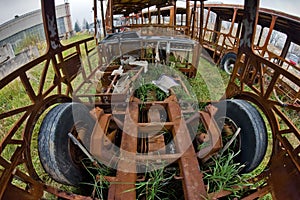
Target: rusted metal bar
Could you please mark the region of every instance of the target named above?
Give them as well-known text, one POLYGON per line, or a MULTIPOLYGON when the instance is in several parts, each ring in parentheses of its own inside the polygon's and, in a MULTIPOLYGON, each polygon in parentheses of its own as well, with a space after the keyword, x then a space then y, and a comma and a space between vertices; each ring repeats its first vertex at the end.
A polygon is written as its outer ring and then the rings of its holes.
POLYGON ((24 86, 25 89, 26 87, 26 91, 32 102, 35 102, 36 101, 36 97, 37 97, 32 87, 30 81, 29 83, 29 79, 25 73, 21 73, 23 74, 20 74, 20 78, 22 82, 22 83, 24 86))
MULTIPOLYGON (((28 188, 23 189, 19 188, 14 185, 11 184, 12 178, 9 181, 5 187, 3 186, 2 188, 6 189, 1 199, 14 199, 18 198, 25 199, 39 199, 42 197, 43 193, 43 187, 42 183, 23 173, 18 169, 14 169, 12 175, 14 176, 20 181, 28 185, 28 188)), ((0 165, 7 169, 11 167, 11 163, 5 160, 0 157, 0 165)), ((2 172, 1 171, 0 176, 2 172)))
POLYGON ((97 12, 98 11, 97 4, 97 0, 94 0, 93 4, 94 20, 94 28, 95 32, 94 33, 94 37, 96 44, 97 46, 98 44, 98 40, 97 36, 98 32, 98 27, 97 12))
MULTIPOLYGON (((18 147, 12 156, 11 159, 12 162, 8 168, 4 169, 3 173, 1 175, 0 180, 0 184, 2 187, 0 189, 0 197, 2 200, 2 198, 4 194, 7 189, 7 186, 11 180, 13 175, 13 170, 14 172, 15 168, 19 163, 19 161, 22 155, 22 153, 24 149, 24 144, 22 147, 18 147)), ((1 158, 2 160, 2 157, 1 158)))
POLYGON ((155 155, 147 154, 146 156, 141 154, 138 154, 135 158, 135 160, 139 163, 151 162, 150 163, 153 161, 153 162, 157 162, 158 159, 163 161, 167 163, 173 163, 173 162, 178 160, 182 155, 183 154, 176 153, 174 154, 169 154, 155 155))
MULTIPOLYGON (((203 30, 203 35, 201 35, 203 37, 202 40, 204 41, 206 33, 206 32, 208 29, 208 24, 211 13, 211 9, 210 6, 207 10, 206 20, 204 28, 202 25, 201 27, 201 20, 200 23, 200 30, 203 30)), ((200 21, 201 19, 201 14, 202 16, 201 12, 202 14, 202 10, 200 7, 200 21)), ((200 38, 200 34, 199 35, 199 40, 200 38)))
POLYGON ((100 2, 101 8, 101 17, 103 32, 105 38, 106 36, 106 27, 105 22, 104 11, 103 0, 100 0, 101 4, 100 2))
POLYGON ((269 27, 269 31, 267 36, 265 40, 266 41, 262 48, 262 52, 261 54, 263 57, 268 48, 269 41, 273 32, 273 30, 275 26, 277 18, 277 16, 273 15, 272 18, 271 25, 269 27))
POLYGON ((269 192, 270 194, 271 188, 268 186, 266 186, 262 188, 258 188, 257 191, 251 194, 244 198, 241 199, 243 200, 251 200, 259 198, 264 196, 268 194, 269 192))
POLYGON ((126 111, 125 119, 124 124, 121 145, 121 158, 118 163, 118 169, 116 179, 117 180, 116 185, 109 190, 109 195, 110 197, 114 196, 114 199, 123 200, 136 199, 136 195, 135 184, 137 178, 136 169, 136 162, 134 158, 136 154, 137 150, 137 145, 138 129, 136 125, 138 121, 139 109, 137 103, 131 102, 128 107, 126 111), (114 195, 110 194, 114 192, 114 195))
POLYGON ((50 193, 56 195, 54 196, 60 197, 64 199, 73 200, 93 200, 93 198, 85 196, 80 195, 67 192, 61 190, 54 187, 48 185, 44 185, 44 190, 50 193))
POLYGON ((158 9, 158 24, 161 24, 161 17, 160 6, 158 9))
POLYGON ((213 34, 212 39, 212 41, 213 43, 218 44, 219 37, 217 36, 219 35, 218 32, 220 32, 222 24, 222 21, 218 15, 216 18, 213 34))
POLYGON ((62 46, 59 40, 59 37, 57 25, 54 0, 41 0, 43 22, 45 33, 47 44, 48 50, 50 51, 57 52, 61 47, 62 46))
POLYGON ((108 5, 110 18, 109 17, 110 20, 109 21, 111 29, 111 32, 114 33, 114 23, 113 14, 114 16, 113 9, 113 5, 114 1, 112 0, 107 0, 109 1, 108 5))
POLYGON ((219 151, 222 147, 223 146, 221 132, 215 120, 214 121, 214 116, 216 112, 216 108, 211 105, 210 105, 206 107, 206 111, 200 111, 200 118, 207 131, 207 133, 209 136, 209 141, 210 145, 200 150, 197 154, 197 156, 201 159, 206 160, 219 151))
POLYGON ((191 37, 193 40, 194 37, 194 33, 195 35, 194 31, 196 22, 196 7, 197 1, 194 1, 194 6, 192 12, 192 30, 191 37))
POLYGON ((32 107, 32 105, 28 106, 26 106, 16 109, 6 112, 0 114, 0 119, 4 119, 20 113, 22 113, 26 111, 31 109, 32 107))
POLYGON ((8 183, 7 188, 2 198, 0 199, 16 199, 29 200, 33 200, 40 199, 42 196, 43 191, 42 189, 44 188, 38 188, 40 189, 34 188, 37 189, 36 192, 38 194, 28 192, 28 191, 23 190, 15 186, 10 183, 8 183))
MULTIPOLYGON (((241 36, 240 37, 242 25, 241 21, 238 21, 238 25, 236 35, 235 36, 236 38, 240 38, 241 36)), ((234 45, 238 45, 237 42, 239 40, 236 40, 234 44, 234 45)))
MULTIPOLYGON (((203 23, 204 19, 204 1, 206 0, 200 0, 200 20, 199 35, 199 42, 202 46, 203 42, 204 38, 202 38, 205 36, 205 32, 203 37, 203 26, 204 21, 203 23)), ((207 22, 208 20, 209 12, 207 15, 207 22)))
MULTIPOLYGON (((288 34, 283 48, 280 56, 281 58, 285 58, 287 56, 288 52, 289 49, 292 41, 291 37, 290 37, 288 34)), ((282 65, 282 61, 281 63, 278 64, 282 65)))
POLYGON ((115 83, 117 79, 119 76, 120 75, 116 74, 111 82, 111 83, 108 87, 106 93, 105 91, 106 94, 111 93, 111 89, 112 89, 114 84, 117 84, 115 83))
POLYGON ((43 91, 46 78, 47 73, 49 68, 50 60, 51 59, 47 59, 43 70, 41 75, 39 87, 38 94, 39 97, 42 95, 43 91))
POLYGON ((148 24, 151 24, 151 16, 150 7, 148 7, 148 24))
POLYGON ((141 23, 139 24, 144 24, 144 19, 145 21, 143 14, 142 9, 138 14, 138 15, 141 19, 141 23))
POLYGON ((186 35, 189 35, 190 33, 191 16, 190 1, 188 0, 186 0, 186 24, 187 28, 186 35))
POLYGON ((229 31, 229 34, 232 35, 232 30, 233 30, 237 15, 238 9, 236 8, 234 8, 234 11, 233 16, 231 20, 232 20, 231 23, 229 31))
POLYGON ((173 127, 174 123, 172 122, 165 122, 163 123, 155 123, 151 124, 147 123, 138 123, 139 130, 142 132, 148 132, 146 131, 150 132, 156 130, 158 130, 158 128, 163 128, 167 130, 169 130, 173 127))
POLYGON ((195 151, 193 147, 191 139, 186 125, 182 117, 181 110, 178 104, 171 100, 168 104, 168 111, 170 119, 174 124, 173 135, 177 151, 182 155, 178 161, 180 166, 181 174, 183 177, 183 183, 185 199, 194 200, 204 199, 206 196, 206 192, 203 180, 203 174, 200 172, 199 165, 195 151))
MULTIPOLYGON (((177 11, 177 5, 176 4, 177 0, 174 0, 173 11, 174 15, 173 13, 173 24, 171 25, 176 26, 177 24, 177 19, 176 15, 177 11)), ((171 13, 170 15, 170 19, 172 17, 171 13)))
MULTIPOLYGON (((109 125, 112 114, 105 114, 102 108, 97 107, 90 111, 90 112, 93 117, 98 121, 95 125, 90 141, 90 147, 87 149, 90 149, 91 154, 97 158, 99 160, 106 164, 113 161, 111 161, 111 160, 113 156, 113 153, 106 143, 107 141, 108 143, 108 139, 106 135, 109 125)), ((83 139, 85 137, 83 136, 82 136, 83 139)), ((80 135, 78 136, 81 137, 80 135)))
POLYGON ((0 152, 2 152, 10 142, 14 135, 18 130, 19 128, 27 117, 28 117, 30 113, 28 112, 27 112, 23 114, 10 130, 4 137, 5 138, 1 141, 0 146, 0 152))

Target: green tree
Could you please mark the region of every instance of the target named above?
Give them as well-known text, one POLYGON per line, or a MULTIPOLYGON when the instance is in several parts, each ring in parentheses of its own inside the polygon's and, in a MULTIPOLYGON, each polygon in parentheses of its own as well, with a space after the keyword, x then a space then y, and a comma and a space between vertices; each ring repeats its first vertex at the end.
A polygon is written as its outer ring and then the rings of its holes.
POLYGON ((83 19, 83 21, 82 28, 88 30, 89 29, 89 25, 86 19, 83 19))
POLYGON ((88 22, 86 21, 85 27, 88 31, 90 27, 89 26, 88 22))
POLYGON ((74 28, 75 32, 80 32, 81 30, 80 26, 79 25, 77 20, 75 23, 75 27, 74 28))

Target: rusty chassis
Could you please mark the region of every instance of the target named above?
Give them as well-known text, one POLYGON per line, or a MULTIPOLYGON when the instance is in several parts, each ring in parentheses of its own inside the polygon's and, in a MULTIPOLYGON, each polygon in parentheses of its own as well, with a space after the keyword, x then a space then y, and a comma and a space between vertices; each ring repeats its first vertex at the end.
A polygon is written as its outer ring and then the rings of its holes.
MULTIPOLYGON (((88 46, 95 42, 93 37, 65 46, 60 43, 57 30, 54 0, 42 0, 42 10, 48 48, 46 54, 30 62, 1 80, 0 85, 1 91, 17 81, 22 91, 26 92, 27 97, 22 106, 10 109, 0 114, 0 119, 3 124, 8 120, 13 120, 14 124, 6 130, 0 144, 0 199, 43 199, 46 192, 65 199, 94 199, 90 196, 86 196, 70 193, 49 185, 42 180, 34 166, 34 162, 32 145, 34 138, 35 125, 53 105, 74 101, 84 102, 90 108, 90 114, 97 122, 92 134, 89 152, 92 156, 105 161, 111 161, 112 149, 109 148, 114 141, 108 133, 108 125, 112 120, 122 128, 122 138, 120 142, 120 148, 128 153, 126 159, 117 159, 113 161, 118 164, 116 176, 105 177, 107 181, 112 183, 108 190, 108 199, 137 199, 135 184, 139 178, 137 169, 141 162, 157 162, 157 160, 168 162, 177 162, 179 169, 177 179, 182 181, 184 199, 199 199, 212 198, 217 199, 228 195, 232 192, 222 190, 207 194, 207 189, 203 179, 203 174, 199 169, 199 160, 207 160, 211 156, 218 153, 223 147, 220 130, 214 119, 216 108, 210 105, 187 120, 182 116, 184 112, 178 103, 176 96, 172 94, 163 101, 143 102, 135 97, 128 97, 132 84, 144 72, 144 66, 130 66, 131 74, 130 81, 123 85, 121 92, 117 94, 111 91, 122 78, 117 74, 113 74, 114 70, 118 70, 121 65, 109 65, 110 61, 101 60, 95 64, 92 60, 93 56, 98 57, 100 49, 88 46), (139 144, 136 138, 140 131, 148 135, 156 127, 160 117, 148 110, 149 117, 154 121, 140 122, 141 105, 145 110, 154 105, 161 106, 167 111, 168 121, 163 123, 163 127, 173 135, 176 148, 175 153, 169 154, 165 153, 163 139, 159 134, 154 137, 148 136, 147 156, 137 154, 139 144), (211 136, 209 147, 196 151, 193 146, 188 127, 200 122, 204 124, 207 133, 211 136), (101 87, 95 89, 96 93, 87 94, 92 88, 91 79, 96 76, 100 76, 101 87), (37 87, 32 81, 29 75, 31 71, 36 69, 40 70, 41 74, 37 87), (121 105, 114 114, 111 108, 112 100, 115 105, 121 105), (84 58, 88 60, 86 67, 82 67, 84 58), (153 153, 161 149, 163 153, 158 155, 153 153), (75 82, 79 76, 81 82, 75 82), (65 53, 71 49, 73 53, 65 53), (105 141, 101 146, 99 141, 105 141), (84 94, 79 93, 84 89, 84 94), (126 102, 125 107, 121 102, 126 102)), ((299 127, 287 116, 286 112, 300 112, 299 100, 300 90, 300 79, 288 71, 254 53, 252 44, 258 12, 259 1, 246 0, 243 21, 243 36, 239 42, 239 46, 236 65, 230 79, 226 92, 226 98, 232 98, 243 99, 253 103, 264 113, 271 130, 272 152, 268 163, 262 172, 249 181, 255 183, 263 180, 264 184, 250 191, 243 199, 255 199, 271 192, 273 199, 298 199, 300 195, 298 188, 300 181, 300 136, 299 127), (274 98, 274 88, 283 76, 294 83, 298 88, 290 101, 280 102, 274 98), (296 143, 291 142, 290 138, 294 138, 296 143), (266 75, 270 78, 266 83, 266 75)), ((187 68, 186 74, 191 77, 195 76, 195 68, 187 68)), ((115 1, 109 0, 109 7, 112 12, 115 1)), ((200 140, 205 141, 200 134, 200 140)))

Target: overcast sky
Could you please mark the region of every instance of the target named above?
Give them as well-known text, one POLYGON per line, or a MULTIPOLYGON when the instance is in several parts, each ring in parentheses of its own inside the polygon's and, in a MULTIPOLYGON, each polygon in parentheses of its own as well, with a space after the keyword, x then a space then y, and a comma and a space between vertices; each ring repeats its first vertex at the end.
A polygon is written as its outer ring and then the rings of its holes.
MULTIPOLYGON (((17 15, 21 15, 26 13, 32 11, 39 9, 41 5, 40 0, 0 0, 0 24, 12 19, 17 15)), ((78 19, 80 26, 85 18, 89 22, 93 22, 93 15, 92 10, 93 4, 93 0, 55 0, 56 5, 62 4, 66 1, 70 2, 71 16, 73 25, 78 19)), ((300 16, 300 0, 261 0, 260 3, 261 7, 265 7, 286 12, 290 14, 300 16)), ((238 4, 243 4, 244 0, 210 0, 206 2, 218 2, 238 4)))

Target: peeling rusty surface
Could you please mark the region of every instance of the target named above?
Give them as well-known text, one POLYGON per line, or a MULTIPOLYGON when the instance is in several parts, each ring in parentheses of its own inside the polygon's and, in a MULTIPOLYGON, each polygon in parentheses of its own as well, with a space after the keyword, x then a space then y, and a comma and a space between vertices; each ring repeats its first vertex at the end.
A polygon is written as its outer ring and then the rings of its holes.
POLYGON ((19 199, 20 197, 25 200, 33 200, 40 199, 42 195, 43 191, 43 189, 41 186, 37 187, 33 187, 32 189, 27 191, 25 190, 23 190, 15 186, 10 183, 7 184, 7 189, 3 195, 2 199, 19 199))
POLYGON ((269 186, 264 186, 266 187, 258 188, 257 191, 244 198, 241 199, 246 200, 250 200, 259 198, 264 196, 268 194, 268 192, 269 194, 271 190, 269 186))
POLYGON ((295 199, 299 198, 300 194, 299 188, 300 182, 300 173, 295 166, 291 160, 288 154, 283 150, 281 150, 274 158, 273 156, 272 164, 270 168, 270 179, 267 181, 270 183, 271 191, 273 198, 278 200, 283 199, 295 199))
POLYGON ((55 195, 56 196, 64 199, 73 200, 93 200, 93 198, 85 196, 75 194, 66 192, 56 188, 46 185, 44 185, 44 190, 50 193, 55 195))
POLYGON ((103 163, 110 162, 112 162, 112 160, 114 153, 111 147, 113 145, 111 140, 109 139, 108 134, 108 129, 112 114, 105 114, 102 108, 96 107, 91 112, 92 116, 95 116, 97 120, 96 124, 95 124, 93 132, 90 139, 90 146, 89 148, 92 155, 94 156, 98 159, 103 161, 103 163))
POLYGON ((50 51, 58 52, 59 50, 62 46, 59 40, 59 36, 58 31, 56 18, 55 7, 55 2, 53 1, 46 1, 42 0, 41 3, 44 28, 46 37, 46 41, 48 42, 48 51, 52 52, 50 51))
POLYGON ((214 118, 215 112, 216 114, 216 109, 214 106, 210 105, 206 107, 205 111, 200 111, 200 118, 205 127, 207 131, 207 134, 209 138, 208 139, 204 139, 203 142, 208 142, 210 143, 207 147, 203 148, 198 152, 197 151, 197 156, 204 161, 208 159, 216 153, 223 147, 221 133, 220 129, 216 122, 214 118))
POLYGON ((122 200, 135 199, 136 195, 135 185, 137 177, 136 170, 136 162, 134 158, 137 150, 137 145, 138 129, 137 125, 138 119, 139 109, 137 103, 131 103, 126 110, 126 114, 124 122, 124 126, 121 145, 121 149, 120 156, 121 158, 118 163, 118 169, 116 179, 117 181, 114 187, 110 189, 109 193, 114 193, 114 198, 119 200, 124 199, 122 200))
POLYGON ((200 170, 199 165, 195 151, 192 145, 191 139, 189 135, 187 127, 182 116, 181 110, 179 106, 176 101, 172 101, 168 103, 168 109, 170 120, 174 122, 173 132, 173 136, 175 141, 175 144, 179 153, 182 154, 178 162, 179 162, 182 178, 183 176, 183 183, 185 199, 195 200, 198 199, 202 199, 206 197, 206 192, 203 180, 203 175, 200 170))

